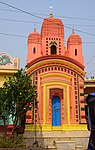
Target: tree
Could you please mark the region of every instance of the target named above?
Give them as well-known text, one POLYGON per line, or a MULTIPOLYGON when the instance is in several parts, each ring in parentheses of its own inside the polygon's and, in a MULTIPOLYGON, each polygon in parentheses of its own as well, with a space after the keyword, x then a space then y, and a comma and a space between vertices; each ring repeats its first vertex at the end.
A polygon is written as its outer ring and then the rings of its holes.
POLYGON ((15 73, 12 75, 14 76, 8 77, 4 83, 2 88, 0 88, 0 113, 2 117, 4 124, 4 126, 6 126, 8 118, 8 116, 11 116, 13 123, 13 128, 12 133, 13 135, 14 131, 18 132, 18 130, 16 130, 18 125, 21 127, 19 131, 22 133, 23 133, 25 128, 26 112, 33 107, 34 103, 34 101, 36 98, 35 86, 33 84, 30 76, 28 76, 26 72, 22 69, 15 73))
POLYGON ((4 133, 5 140, 6 138, 6 126, 8 123, 8 119, 9 111, 10 111, 8 106, 9 106, 7 102, 6 93, 6 88, 5 90, 2 88, 0 88, 0 117, 2 125, 4 125, 4 131, 3 129, 4 133), (6 98, 6 102, 5 100, 6 98))

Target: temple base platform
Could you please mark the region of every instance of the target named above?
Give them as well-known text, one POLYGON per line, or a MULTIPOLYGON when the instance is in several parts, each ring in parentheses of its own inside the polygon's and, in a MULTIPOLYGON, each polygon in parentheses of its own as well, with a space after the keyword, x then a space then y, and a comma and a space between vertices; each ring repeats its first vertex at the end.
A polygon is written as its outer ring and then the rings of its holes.
POLYGON ((38 131, 38 128, 34 128, 34 132, 32 127, 26 126, 26 127, 24 135, 25 140, 28 146, 32 146, 37 140, 38 145, 39 145, 45 149, 50 150, 86 150, 88 144, 89 136, 89 132, 86 128, 86 125, 82 126, 84 125, 77 125, 79 126, 75 125, 77 126, 72 126, 72 130, 71 131, 71 126, 68 126, 68 131, 66 126, 64 126, 64 131, 62 127, 54 127, 51 129, 51 131, 49 127, 46 131, 45 130, 45 125, 41 130, 39 129, 38 131), (49 129, 50 131, 48 131, 48 129, 49 129))

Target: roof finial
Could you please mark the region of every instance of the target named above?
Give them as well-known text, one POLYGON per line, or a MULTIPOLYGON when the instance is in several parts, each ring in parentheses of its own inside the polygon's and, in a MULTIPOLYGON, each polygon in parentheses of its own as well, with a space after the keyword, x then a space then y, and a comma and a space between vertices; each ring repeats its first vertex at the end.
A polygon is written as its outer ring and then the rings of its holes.
POLYGON ((52 9, 54 7, 50 6, 49 9, 50 7, 50 18, 53 18, 52 9))
POLYGON ((72 34, 74 34, 74 28, 72 28, 72 34))
POLYGON ((36 32, 36 24, 34 24, 34 32, 36 32))

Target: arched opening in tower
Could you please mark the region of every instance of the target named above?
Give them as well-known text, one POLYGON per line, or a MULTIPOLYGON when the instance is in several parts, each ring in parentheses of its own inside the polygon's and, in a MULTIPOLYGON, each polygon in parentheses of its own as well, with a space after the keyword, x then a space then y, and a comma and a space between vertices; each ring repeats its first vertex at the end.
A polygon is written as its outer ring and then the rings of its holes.
POLYGON ((57 54, 57 49, 55 45, 52 45, 51 48, 51 54, 57 54))

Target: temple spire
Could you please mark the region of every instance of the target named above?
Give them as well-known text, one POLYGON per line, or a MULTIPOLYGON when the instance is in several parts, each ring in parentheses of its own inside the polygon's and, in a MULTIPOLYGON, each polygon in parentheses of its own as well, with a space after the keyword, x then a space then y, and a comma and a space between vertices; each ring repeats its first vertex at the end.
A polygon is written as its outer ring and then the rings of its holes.
POLYGON ((36 25, 34 23, 34 32, 36 32, 36 25))
POLYGON ((72 34, 74 34, 74 28, 72 28, 72 34))
POLYGON ((50 7, 50 18, 53 18, 52 8, 54 7, 50 6, 49 9, 50 7))

